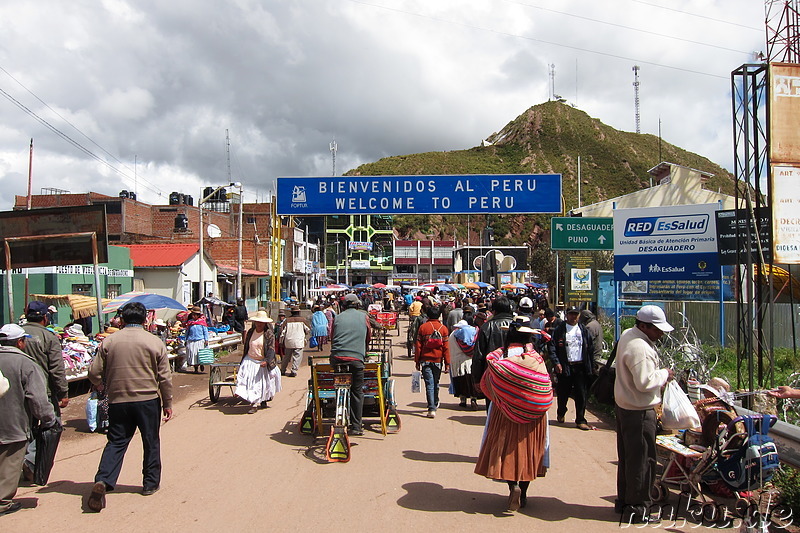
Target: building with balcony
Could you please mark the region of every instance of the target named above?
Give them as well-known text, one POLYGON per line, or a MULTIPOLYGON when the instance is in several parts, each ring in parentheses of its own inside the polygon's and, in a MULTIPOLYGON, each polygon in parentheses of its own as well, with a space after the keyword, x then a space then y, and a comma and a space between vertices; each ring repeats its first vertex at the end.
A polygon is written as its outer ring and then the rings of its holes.
POLYGON ((413 285, 418 285, 429 283, 452 281, 453 269, 453 255, 456 245, 456 241, 418 240, 395 240, 394 245, 394 270, 391 280, 392 284, 399 284, 403 282, 407 282, 413 285))

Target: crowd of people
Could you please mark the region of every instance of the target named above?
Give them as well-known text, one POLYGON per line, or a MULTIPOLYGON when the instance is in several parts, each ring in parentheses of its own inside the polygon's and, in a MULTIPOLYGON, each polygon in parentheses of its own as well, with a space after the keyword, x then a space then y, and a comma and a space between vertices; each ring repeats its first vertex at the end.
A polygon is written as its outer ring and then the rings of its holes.
MULTIPOLYGON (((603 332, 593 312, 572 307, 558 313, 527 295, 439 295, 421 290, 405 305, 409 317, 407 353, 424 380, 427 418, 437 418, 441 377, 449 375, 451 391, 461 409, 479 410, 483 400, 487 418, 474 473, 508 483, 508 511, 526 507, 530 482, 545 475, 550 466, 549 407, 556 401, 556 422, 564 425, 573 398, 575 428, 591 431, 585 416, 588 385, 602 356, 603 332)), ((172 418, 172 379, 166 348, 157 328, 147 331, 148 311, 139 303, 128 303, 119 312, 118 330, 104 338, 89 370, 89 381, 108 398, 107 442, 85 504, 95 513, 105 508, 107 492, 114 490, 128 444, 138 428, 144 447, 142 494, 148 496, 159 490, 161 477, 160 424, 172 418)), ((367 350, 377 324, 366 311, 363 294, 349 293, 315 302, 309 322, 296 306, 280 311, 274 321, 263 308, 244 320, 242 351, 234 392, 255 413, 281 392, 283 377, 296 377, 311 338, 315 349, 330 344, 329 362, 352 374, 348 434, 363 435, 364 371, 367 350)), ((29 477, 36 451, 30 443, 33 424, 45 429, 60 426, 60 410, 69 402, 58 340, 47 327, 47 308, 40 302, 31 302, 26 310, 27 325, 7 324, 0 329, 0 434, 0 516, 20 509, 14 499, 20 476, 29 477)), ((649 523, 652 519, 647 513, 656 464, 656 406, 660 405, 662 388, 675 376, 670 368, 661 368, 657 348, 658 339, 673 329, 660 306, 647 305, 638 310, 634 326, 622 333, 617 344, 615 393, 618 464, 616 509, 627 522, 649 523)), ((193 307, 186 318, 187 348, 185 366, 197 365, 196 352, 209 342, 202 309, 193 307)), ((772 394, 778 397, 800 397, 800 391, 782 387, 772 394)))

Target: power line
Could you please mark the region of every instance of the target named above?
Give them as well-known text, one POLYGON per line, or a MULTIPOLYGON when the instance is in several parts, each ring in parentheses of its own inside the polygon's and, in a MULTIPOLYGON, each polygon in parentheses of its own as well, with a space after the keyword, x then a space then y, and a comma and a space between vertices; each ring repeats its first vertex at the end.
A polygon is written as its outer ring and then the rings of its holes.
POLYGON ((347 0, 353 3, 426 19, 480 31, 492 33, 503 36, 516 38, 525 40, 602 56, 618 59, 639 64, 643 64, 720 79, 730 80, 729 74, 723 75, 714 74, 682 67, 673 66, 631 57, 555 42, 516 34, 437 17, 372 3, 362 0, 347 0))
POLYGON ((643 29, 597 19, 590 17, 575 14, 542 7, 530 4, 517 0, 502 0, 506 2, 561 15, 619 28, 627 30, 665 38, 713 48, 738 53, 747 54, 751 51, 744 51, 707 43, 656 32, 651 29, 643 29))
POLYGON ((764 31, 762 27, 753 27, 742 24, 724 20, 708 16, 690 12, 641 0, 631 0, 641 4, 659 8, 662 9, 680 13, 695 17, 713 21, 718 23, 730 25, 759 32, 764 31))
MULTIPOLYGON (((124 178, 131 180, 130 176, 98 156, 42 118, 29 108, 5 91, 0 89, 4 97, 5 97, 24 111, 36 119, 40 123, 89 156, 104 164, 120 175, 124 178)), ((4 73, 38 101, 81 135, 115 161, 130 171, 136 172, 88 136, 29 89, 4 68, 0 65, 0 70, 4 73)), ((160 197, 164 196, 163 192, 153 183, 144 178, 140 178, 145 182, 150 185, 149 190, 155 193, 160 197)), ((133 178, 133 183, 136 184, 136 178, 133 178)))

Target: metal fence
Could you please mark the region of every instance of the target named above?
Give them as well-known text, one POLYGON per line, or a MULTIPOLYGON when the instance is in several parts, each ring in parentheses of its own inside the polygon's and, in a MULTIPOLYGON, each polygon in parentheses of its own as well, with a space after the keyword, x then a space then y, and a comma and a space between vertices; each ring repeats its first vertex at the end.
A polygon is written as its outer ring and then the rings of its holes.
MULTIPOLYGON (((669 322, 676 327, 691 325, 701 342, 717 345, 721 343, 722 331, 724 331, 725 346, 734 347, 736 338, 737 320, 736 303, 724 303, 724 330, 721 330, 720 320, 721 308, 719 302, 664 302, 664 306, 669 322)), ((793 348, 794 337, 800 330, 800 318, 798 314, 799 308, 795 305, 778 303, 772 305, 765 323, 765 334, 773 347, 793 348), (793 325, 792 321, 792 312, 796 313, 793 325)))

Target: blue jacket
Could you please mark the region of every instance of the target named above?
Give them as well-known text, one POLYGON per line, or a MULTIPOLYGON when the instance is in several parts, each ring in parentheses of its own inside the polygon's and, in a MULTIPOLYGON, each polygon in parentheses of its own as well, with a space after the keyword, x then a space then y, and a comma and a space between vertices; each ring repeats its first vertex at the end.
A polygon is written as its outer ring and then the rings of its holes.
POLYGON ((208 329, 205 325, 195 324, 189 326, 187 330, 186 339, 187 342, 203 340, 208 342, 209 336, 208 329))

